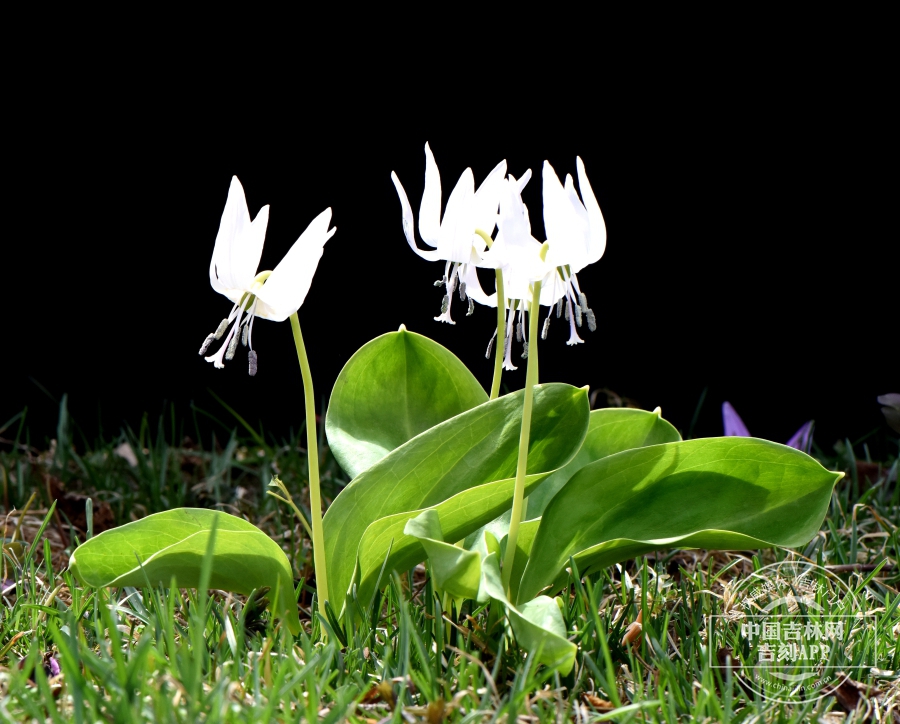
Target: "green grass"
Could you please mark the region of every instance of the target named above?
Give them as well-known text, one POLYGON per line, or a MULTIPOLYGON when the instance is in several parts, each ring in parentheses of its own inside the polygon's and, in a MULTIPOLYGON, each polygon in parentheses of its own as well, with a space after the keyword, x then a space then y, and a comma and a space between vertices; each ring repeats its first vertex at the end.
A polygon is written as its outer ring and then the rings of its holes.
MULTIPOLYGON (((186 440, 175 414, 93 446, 72 445, 72 426, 62 404, 57 442, 44 451, 24 445, 21 418, 0 429, 0 476, 5 514, 4 579, 15 581, 0 610, 0 721, 152 722, 387 721, 587 721, 720 722, 889 721, 900 711, 900 571, 898 565, 900 506, 897 483, 888 481, 891 461, 872 483, 860 473, 854 453, 865 459, 865 447, 847 442, 823 464, 850 472, 836 490, 822 532, 803 549, 731 553, 674 550, 627 562, 584 580, 572 573, 564 615, 570 638, 580 646, 575 671, 564 679, 524 658, 502 622, 493 622, 485 608, 442 611, 423 567, 394 576, 376 601, 350 601, 362 623, 351 626, 314 617, 310 542, 287 508, 264 494, 271 475, 278 474, 302 507, 306 506, 306 460, 300 433, 280 441, 246 426, 200 442, 186 440), (728 608, 728 583, 758 566, 797 556, 834 568, 847 584, 860 588, 863 611, 877 614, 864 635, 864 645, 880 646, 880 667, 853 678, 881 693, 854 702, 845 694, 790 708, 761 701, 725 670, 709 666, 705 617, 728 608), (294 639, 252 600, 218 591, 148 589, 83 590, 65 569, 68 553, 89 531, 182 504, 218 508, 247 517, 282 544, 294 564, 304 632, 294 639), (633 646, 622 646, 623 634, 642 612, 643 630, 633 646), (48 679, 43 662, 49 654, 59 661, 62 676, 48 679), (85 515, 86 494, 92 498, 92 515, 85 515), (124 459, 127 443, 137 464, 124 459)), ((347 480, 326 451, 323 461, 323 493, 330 500, 347 480)))

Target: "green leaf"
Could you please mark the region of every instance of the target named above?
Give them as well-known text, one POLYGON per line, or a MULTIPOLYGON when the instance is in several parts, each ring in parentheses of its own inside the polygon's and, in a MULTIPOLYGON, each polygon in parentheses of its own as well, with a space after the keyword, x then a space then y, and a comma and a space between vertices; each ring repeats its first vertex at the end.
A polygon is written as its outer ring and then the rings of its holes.
MULTIPOLYGON (((378 572, 391 542, 389 538, 378 550, 368 543, 360 545, 367 527, 385 517, 406 514, 408 518, 446 502, 458 512, 452 516, 441 508, 440 515, 445 534, 461 540, 504 509, 512 498, 511 482, 516 466, 523 399, 522 391, 477 406, 424 432, 405 443, 354 479, 335 499, 323 519, 331 594, 343 595, 348 589, 360 550, 361 563, 364 555, 378 560, 369 571, 378 572), (484 490, 450 501, 455 495, 482 485, 484 490)), ((579 448, 589 425, 587 391, 559 383, 536 386, 527 472, 534 475, 550 472, 565 464, 579 448)), ((424 559, 424 550, 416 539, 403 540, 404 519, 393 541, 394 550, 402 552, 407 544, 414 544, 420 557, 405 558, 415 563, 424 559)), ((363 569, 361 581, 373 574, 363 569)), ((392 549, 391 556, 396 561, 399 554, 392 549)), ((531 479, 532 486, 541 479, 531 479)))
POLYGON ((428 554, 429 571, 437 588, 459 598, 468 598, 482 602, 491 597, 504 606, 518 643, 540 662, 557 669, 567 675, 574 663, 576 646, 567 640, 564 622, 559 605, 555 599, 541 596, 517 608, 510 603, 503 590, 499 568, 499 544, 491 533, 485 532, 474 550, 465 550, 444 541, 440 517, 435 510, 427 510, 406 523, 405 532, 421 542, 428 554))
POLYGON ((775 546, 801 546, 817 533, 827 509, 833 487, 842 474, 828 471, 808 455, 780 444, 751 438, 730 437, 691 440, 636 449, 612 455, 582 468, 549 503, 543 515, 520 586, 518 600, 528 600, 546 587, 558 582, 571 555, 584 574, 628 558, 662 548, 697 547, 720 549, 750 549, 775 546))
MULTIPOLYGON (((387 555, 388 569, 408 570, 426 558, 426 550, 416 537, 405 532, 407 523, 425 512, 432 511, 438 514, 442 522, 443 540, 458 541, 465 539, 472 531, 495 518, 501 512, 512 506, 515 478, 509 478, 464 490, 432 508, 406 512, 380 518, 368 526, 359 545, 359 567, 361 574, 358 595, 366 601, 370 597, 382 564, 387 555)), ((526 476, 525 487, 526 495, 547 477, 547 473, 526 476)))
POLYGON ((479 599, 479 591, 481 576, 480 555, 474 551, 469 551, 444 541, 438 512, 432 508, 409 520, 405 525, 404 533, 418 540, 424 548, 429 560, 429 570, 435 585, 440 591, 445 592, 456 598, 479 599))
POLYGON ((278 593, 275 604, 270 605, 275 615, 285 620, 292 633, 300 633, 300 623, 294 598, 293 579, 290 563, 281 548, 263 532, 245 520, 223 512, 203 509, 181 508, 154 514, 140 520, 103 532, 78 547, 70 557, 69 568, 82 585, 93 587, 137 587, 162 585, 169 586, 174 577, 180 587, 197 587, 212 528, 216 525, 209 587, 245 594, 263 586, 269 586, 278 593))
POLYGON ((519 607, 513 606, 504 593, 497 554, 493 553, 482 560, 482 584, 487 594, 504 605, 518 643, 537 659, 535 660, 559 671, 564 675, 568 674, 574 665, 577 646, 567 639, 565 626, 561 611, 556 599, 545 596, 540 596, 519 607))
POLYGON ((676 429, 659 415, 659 408, 653 412, 627 408, 606 408, 591 411, 589 428, 581 449, 568 464, 551 475, 528 500, 528 518, 533 519, 540 516, 552 498, 576 472, 586 465, 608 456, 628 450, 647 446, 680 441, 681 437, 676 429))
POLYGON ((424 336, 402 330, 385 334, 364 345, 347 362, 334 385, 326 417, 326 433, 331 450, 343 469, 353 478, 408 440, 438 424, 487 401, 488 397, 476 379, 464 364, 447 349, 424 336))

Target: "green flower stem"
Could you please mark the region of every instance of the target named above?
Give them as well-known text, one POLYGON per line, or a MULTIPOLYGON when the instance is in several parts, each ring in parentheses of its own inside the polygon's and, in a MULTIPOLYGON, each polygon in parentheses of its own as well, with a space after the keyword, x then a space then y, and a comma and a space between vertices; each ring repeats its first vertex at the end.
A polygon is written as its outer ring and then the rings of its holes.
POLYGON ((329 599, 325 558, 325 550, 322 520, 322 509, 319 474, 319 456, 313 387, 309 364, 296 311, 290 316, 292 330, 300 366, 304 389, 307 439, 307 457, 308 461, 313 550, 318 604, 319 611, 322 616, 326 616, 325 603, 329 599))
MULTIPOLYGON (((496 269, 497 315, 497 337, 495 349, 494 371, 490 394, 490 400, 498 399, 502 371, 503 355, 505 348, 505 297, 502 273, 501 269, 496 269)), ((494 243, 489 234, 477 228, 475 232, 485 241, 488 248, 494 243)))
POLYGON ((490 395, 491 400, 498 398, 502 373, 503 355, 505 347, 505 298, 502 271, 498 268, 495 272, 496 276, 496 286, 498 302, 497 305, 497 339, 495 345, 495 349, 494 370, 490 395))
POLYGON ((533 391, 537 383, 538 331, 538 320, 540 304, 541 281, 536 281, 532 287, 532 298, 529 321, 528 355, 523 409, 513 501, 510 524, 502 571, 502 583, 504 588, 508 593, 515 555, 519 525, 524 513, 524 492, 533 402, 533 391))

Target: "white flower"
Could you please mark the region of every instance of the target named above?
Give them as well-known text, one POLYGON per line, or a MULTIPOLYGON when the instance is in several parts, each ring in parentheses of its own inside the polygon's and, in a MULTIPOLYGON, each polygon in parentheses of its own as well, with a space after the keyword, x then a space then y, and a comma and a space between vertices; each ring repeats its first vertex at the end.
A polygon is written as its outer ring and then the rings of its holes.
POLYGON ((392 172, 391 177, 401 202, 403 230, 410 246, 419 256, 429 261, 446 261, 443 278, 435 284, 446 288, 441 311, 436 320, 454 324, 450 311, 453 296, 458 287, 460 300, 469 304, 468 314, 472 314, 473 302, 486 303, 489 298, 483 291, 478 280, 475 267, 486 244, 475 232, 477 228, 491 236, 496 225, 498 204, 506 170, 506 161, 501 161, 475 191, 473 174, 470 168, 465 169, 450 195, 441 219, 441 188, 440 175, 430 148, 427 143, 425 149, 426 161, 425 184, 419 212, 419 233, 423 241, 434 249, 420 250, 415 241, 413 213, 407 195, 396 174, 392 172))
MULTIPOLYGON (((532 236, 528 211, 520 196, 531 176, 530 169, 518 180, 510 175, 501 192, 497 239, 490 250, 483 253, 481 265, 502 270, 508 313, 504 369, 516 369, 512 362, 510 339, 515 328, 518 340, 527 343, 525 336, 527 328, 526 314, 531 302, 532 283, 542 281, 540 304, 546 306, 557 305, 557 318, 564 312, 570 327, 569 345, 583 343, 577 332, 585 317, 592 332, 596 327, 595 317, 578 285, 577 272, 602 257, 606 244, 606 227, 601 212, 586 175, 582 161, 577 158, 579 184, 584 202, 578 197, 571 174, 563 187, 549 162, 545 162, 543 172, 544 219, 548 248, 545 259, 540 256, 542 244, 532 236)), ((546 337, 549 320, 549 314, 543 326, 542 337, 546 337)), ((493 298, 488 302, 496 306, 493 298)))
POLYGON ((547 260, 558 272, 544 282, 553 289, 550 296, 557 300, 557 318, 564 303, 570 327, 570 338, 567 344, 572 345, 583 342, 576 330, 582 323, 582 316, 586 317, 589 329, 594 332, 596 325, 595 317, 579 287, 576 274, 589 264, 598 261, 605 251, 607 236, 605 223, 598 203, 586 175, 583 163, 579 156, 576 161, 579 187, 581 199, 576 192, 571 174, 566 176, 565 187, 561 184, 552 166, 545 161, 543 169, 543 213, 549 251, 547 260))
POLYGON ((256 317, 282 322, 298 310, 307 295, 325 243, 336 232, 335 228, 328 229, 332 212, 329 207, 312 221, 273 271, 256 272, 261 257, 269 211, 268 205, 262 207, 256 218, 251 221, 243 189, 237 177, 233 177, 217 235, 209 271, 210 282, 213 289, 229 298, 234 304, 230 313, 220 324, 217 330, 206 338, 199 351, 202 356, 214 341, 219 340, 228 330, 228 335, 217 353, 204 358, 220 369, 224 367, 224 361, 233 359, 239 339, 249 349, 249 373, 255 375, 257 367, 257 355, 252 346, 252 326, 256 317))

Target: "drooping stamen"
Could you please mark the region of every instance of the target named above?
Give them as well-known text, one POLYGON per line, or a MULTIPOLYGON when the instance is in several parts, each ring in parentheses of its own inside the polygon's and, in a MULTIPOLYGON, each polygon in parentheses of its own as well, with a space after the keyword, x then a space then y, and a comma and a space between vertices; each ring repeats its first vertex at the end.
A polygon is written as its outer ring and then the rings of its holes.
POLYGON ((518 315, 519 320, 516 326, 516 340, 521 343, 523 339, 523 332, 521 320, 521 312, 518 315))
POLYGON ((589 308, 587 304, 586 297, 584 293, 579 292, 578 295, 582 311, 587 312, 589 308))
POLYGON ((440 287, 444 286, 445 282, 442 278, 434 282, 434 287, 440 287))
POLYGON ((549 326, 551 317, 549 312, 545 319, 542 329, 541 335, 541 339, 546 340, 548 335, 549 326))
POLYGON ((573 307, 576 323, 578 327, 582 327, 582 312, 581 307, 576 303, 573 307))
POLYGON ((471 316, 474 312, 474 300, 470 297, 468 297, 468 312, 467 310, 466 316, 471 316))
MULTIPOLYGON (((561 296, 557 302, 556 309, 556 317, 558 320, 561 316, 563 307, 563 299, 561 296)), ((568 315, 565 319, 568 320, 568 315)))
POLYGON ((494 341, 497 336, 497 330, 495 330, 491 338, 487 347, 486 356, 485 354, 486 359, 490 359, 491 353, 493 347, 494 341))
MULTIPOLYGON (((230 330, 218 352, 214 355, 205 357, 205 361, 212 362, 217 369, 224 369, 223 359, 230 360, 232 359, 240 337, 239 331, 244 311, 249 300, 249 296, 244 299, 240 305, 236 304, 229 315, 227 319, 223 321, 226 326, 233 320, 235 320, 230 330)), ((220 324, 219 329, 221 330, 223 325, 220 324)))
POLYGON ((596 318, 594 313, 591 309, 587 309, 585 313, 587 320, 589 330, 592 332, 596 331, 597 326, 596 322, 596 318))
POLYGON ((441 311, 440 315, 434 318, 437 321, 455 324, 450 313, 450 309, 452 304, 452 298, 455 288, 458 263, 447 261, 443 281, 443 285, 446 289, 446 293, 442 300, 441 311), (451 271, 451 263, 453 264, 451 271))
POLYGON ((247 343, 251 351, 253 350, 252 343, 252 332, 253 326, 256 316, 256 309, 258 305, 259 301, 258 296, 254 301, 253 305, 248 313, 249 319, 247 341, 247 343))
POLYGON ((208 335, 202 345, 199 351, 199 355, 204 355, 207 351, 213 341, 217 340, 215 333, 208 335))
POLYGON ((250 350, 248 355, 249 367, 248 371, 250 376, 256 376, 258 369, 258 358, 256 350, 250 350))
POLYGON ((450 275, 447 281, 447 291, 449 295, 452 295, 456 288, 457 284, 457 278, 459 263, 454 261, 452 270, 450 275))
POLYGON ((229 342, 225 356, 225 360, 228 361, 232 360, 235 354, 238 344, 240 340, 240 335, 236 333, 231 335, 230 343, 229 342))
POLYGON ((247 347, 248 341, 249 324, 246 321, 243 326, 241 338, 242 347, 243 346, 247 347))
POLYGON ((565 321, 571 322, 572 316, 571 309, 572 305, 570 300, 566 299, 564 308, 565 314, 565 321))
POLYGON ((227 329, 231 318, 230 316, 221 321, 214 335, 215 340, 221 339, 221 338, 227 329))
POLYGON ((465 302, 467 298, 466 291, 466 282, 460 282, 459 287, 459 296, 461 302, 465 302))

